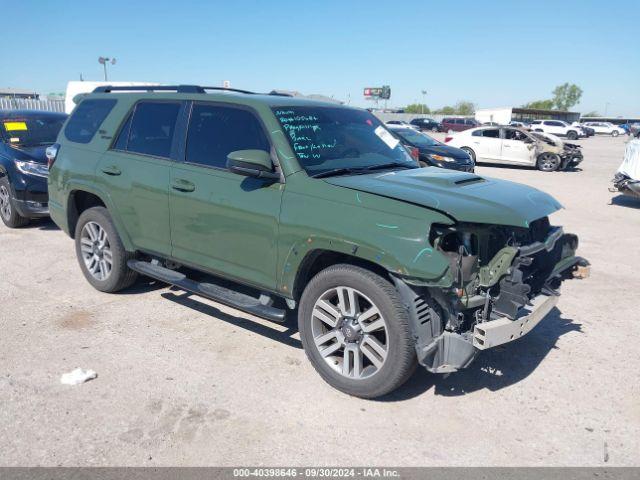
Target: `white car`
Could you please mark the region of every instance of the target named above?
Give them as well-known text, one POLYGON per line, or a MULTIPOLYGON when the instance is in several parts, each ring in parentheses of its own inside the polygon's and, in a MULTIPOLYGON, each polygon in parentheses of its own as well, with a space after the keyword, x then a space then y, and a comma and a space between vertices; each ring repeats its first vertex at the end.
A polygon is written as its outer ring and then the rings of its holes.
POLYGON ((571 140, 574 140, 580 137, 585 137, 586 133, 579 127, 571 125, 569 123, 559 120, 554 120, 550 119, 548 120, 536 120, 532 121, 530 126, 531 130, 540 132, 549 133, 558 136, 564 136, 571 140))
POLYGON ((621 134, 625 134, 626 131, 612 123, 608 122, 585 122, 584 125, 593 128, 596 134, 603 134, 610 135, 615 137, 621 134))
POLYGON ((402 120, 392 120, 385 122, 385 124, 388 128, 410 128, 419 131, 419 127, 402 120))
POLYGON ((445 144, 465 150, 475 162, 532 166, 544 171, 553 171, 576 165, 582 160, 582 155, 577 150, 577 145, 566 148, 564 143, 558 138, 548 134, 541 134, 549 137, 545 138, 537 137, 541 133, 527 131, 521 128, 511 127, 487 127, 483 126, 448 135, 445 139, 445 144))

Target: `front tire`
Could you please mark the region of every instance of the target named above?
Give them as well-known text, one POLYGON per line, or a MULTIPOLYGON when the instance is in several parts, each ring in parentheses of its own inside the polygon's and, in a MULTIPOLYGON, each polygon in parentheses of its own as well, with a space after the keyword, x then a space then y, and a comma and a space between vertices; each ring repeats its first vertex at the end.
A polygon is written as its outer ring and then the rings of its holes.
POLYGON ((570 140, 576 140, 578 137, 578 133, 574 131, 569 131, 567 134, 567 138, 570 140))
POLYGON ((308 284, 301 298, 298 316, 299 331, 306 354, 315 369, 325 381, 335 388, 347 394, 363 398, 375 398, 393 391, 405 382, 413 372, 417 364, 414 343, 411 333, 408 314, 402 303, 396 290, 388 281, 366 269, 350 265, 342 264, 330 267, 317 274, 308 284))
POLYGON ((461 147, 461 150, 465 151, 470 157, 473 161, 475 165, 476 162, 476 157, 475 153, 471 148, 467 147, 461 147))
POLYGON ((77 258, 84 276, 93 287, 102 292, 113 293, 128 287, 134 283, 138 274, 127 267, 127 262, 135 256, 131 253, 126 251, 122 243, 107 209, 103 207, 94 207, 84 211, 79 217, 75 231, 75 242, 77 258))
POLYGON ((7 176, 0 177, 0 217, 5 225, 9 228, 18 228, 23 227, 29 224, 29 219, 20 215, 16 209, 15 202, 11 195, 11 187, 7 176))
POLYGON ((556 154, 547 152, 539 155, 537 162, 537 168, 542 171, 547 172, 557 171, 561 164, 561 158, 556 154))
POLYGON ((617 137, 619 134, 619 132, 615 130, 614 131, 613 130, 611 134, 613 137, 617 137))

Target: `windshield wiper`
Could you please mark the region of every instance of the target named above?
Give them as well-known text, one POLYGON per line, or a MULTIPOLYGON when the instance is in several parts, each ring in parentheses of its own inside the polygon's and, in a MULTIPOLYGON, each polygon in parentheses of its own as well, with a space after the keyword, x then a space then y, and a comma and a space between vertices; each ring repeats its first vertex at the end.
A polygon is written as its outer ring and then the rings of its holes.
POLYGON ((405 168, 409 169, 418 168, 417 165, 410 164, 404 163, 392 162, 390 163, 382 164, 369 166, 367 167, 363 167, 362 170, 370 171, 375 170, 379 170, 393 168, 398 167, 405 168))
POLYGON ((386 169, 398 167, 411 169, 419 167, 404 163, 393 162, 391 163, 382 164, 363 167, 342 167, 329 170, 312 175, 310 176, 313 178, 320 178, 348 174, 361 174, 376 170, 386 169))
POLYGON ((356 173, 362 170, 361 168, 351 168, 341 167, 314 174, 310 176, 313 178, 320 178, 339 175, 347 174, 352 173, 356 173))

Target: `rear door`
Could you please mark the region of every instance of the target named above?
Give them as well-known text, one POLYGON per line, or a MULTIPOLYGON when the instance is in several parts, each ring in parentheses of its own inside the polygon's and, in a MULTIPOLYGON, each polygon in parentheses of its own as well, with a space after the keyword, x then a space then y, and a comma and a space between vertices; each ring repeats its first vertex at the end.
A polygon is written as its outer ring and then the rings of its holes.
POLYGON ((128 118, 121 127, 116 141, 100 160, 96 173, 106 185, 118 214, 136 248, 154 253, 169 255, 171 250, 169 221, 168 188, 170 175, 171 157, 175 154, 174 141, 176 122, 184 103, 177 101, 150 101, 144 100, 136 103, 128 118))
POLYGON ((500 137, 500 128, 484 128, 473 131, 472 136, 472 144, 471 148, 475 151, 477 161, 494 163, 493 162, 500 162, 502 140, 500 137))
POLYGON ((567 130, 565 125, 561 122, 557 121, 545 121, 544 123, 545 127, 543 131, 557 135, 565 135, 567 130))
POLYGON ((502 161, 515 164, 530 165, 535 165, 535 144, 531 138, 523 132, 519 130, 511 128, 504 128, 502 131, 502 151, 501 153, 502 161))
POLYGON ((206 102, 193 102, 182 158, 171 167, 170 194, 172 256, 183 263, 197 266, 255 286, 276 290, 276 240, 281 199, 284 183, 242 176, 228 171, 226 167, 227 154, 235 150, 258 149, 273 153, 266 131, 254 111, 243 106, 206 102))

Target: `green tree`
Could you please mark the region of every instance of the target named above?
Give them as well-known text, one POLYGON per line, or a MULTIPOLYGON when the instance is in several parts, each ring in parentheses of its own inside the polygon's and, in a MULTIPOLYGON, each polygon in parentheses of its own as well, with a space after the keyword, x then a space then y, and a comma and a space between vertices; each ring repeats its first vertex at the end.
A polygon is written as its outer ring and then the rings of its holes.
POLYGON ((422 104, 414 103, 415 104, 410 104, 405 107, 404 109, 405 113, 424 114, 428 114, 432 112, 426 104, 422 104))
POLYGON ((581 88, 574 84, 565 83, 556 87, 553 91, 553 102, 555 107, 560 110, 567 110, 573 107, 579 103, 583 92, 581 88))
POLYGON ((545 110, 549 110, 553 109, 554 104, 554 100, 536 100, 522 105, 522 108, 539 109, 545 110))
POLYGON ((434 112, 434 113, 444 115, 452 115, 456 113, 456 111, 454 107, 449 106, 445 106, 440 109, 434 112))
POLYGON ((473 115, 475 112, 475 106, 472 102, 468 101, 460 101, 455 105, 454 110, 455 108, 455 113, 461 115, 473 115))
POLYGON ((585 117, 599 117, 601 116, 599 112, 595 111, 591 111, 587 113, 586 113, 580 116, 585 117))

